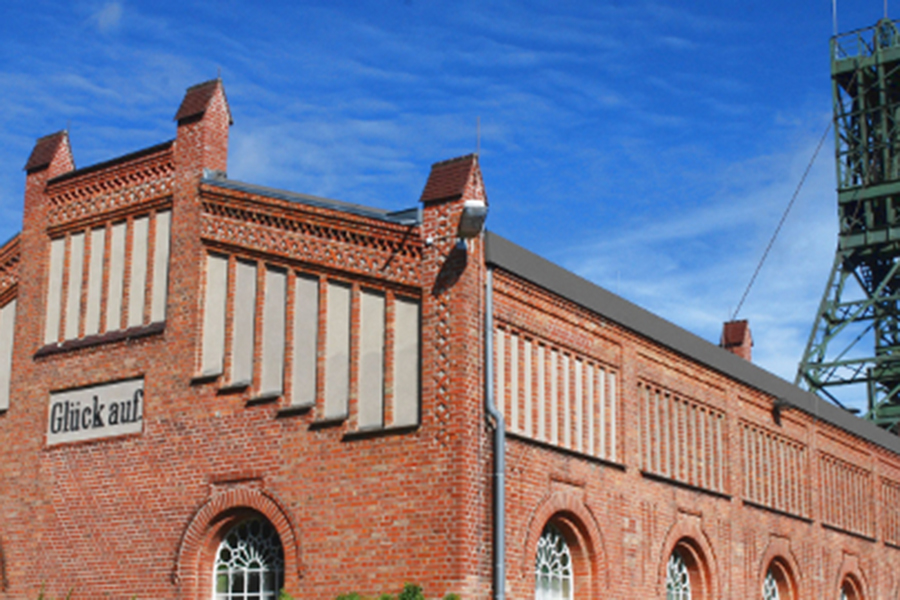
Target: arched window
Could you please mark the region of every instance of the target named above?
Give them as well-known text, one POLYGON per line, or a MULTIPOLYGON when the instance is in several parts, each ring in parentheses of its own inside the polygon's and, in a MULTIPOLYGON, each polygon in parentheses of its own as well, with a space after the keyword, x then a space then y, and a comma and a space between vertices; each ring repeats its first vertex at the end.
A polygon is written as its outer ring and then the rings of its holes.
POLYGON ((690 571, 681 551, 677 547, 670 556, 667 566, 666 583, 666 600, 691 600, 691 580, 690 571))
POLYGON ((850 578, 846 578, 843 582, 840 591, 839 600, 861 600, 862 596, 855 581, 850 578))
POLYGON ((797 596, 797 588, 793 574, 788 562, 784 559, 780 557, 775 557, 769 564, 762 585, 762 596, 763 600, 794 600, 797 596))
POLYGON ((781 598, 778 583, 772 569, 769 569, 766 574, 763 585, 762 596, 763 600, 781 600, 781 598))
POLYGON ((573 600, 574 581, 573 576, 572 556, 565 539, 558 529, 549 523, 545 528, 538 542, 535 565, 535 600, 573 600))
POLYGON ((280 538, 272 525, 265 519, 255 517, 240 522, 229 530, 218 547, 214 568, 214 590, 213 600, 277 600, 279 591, 284 586, 284 553, 280 538))

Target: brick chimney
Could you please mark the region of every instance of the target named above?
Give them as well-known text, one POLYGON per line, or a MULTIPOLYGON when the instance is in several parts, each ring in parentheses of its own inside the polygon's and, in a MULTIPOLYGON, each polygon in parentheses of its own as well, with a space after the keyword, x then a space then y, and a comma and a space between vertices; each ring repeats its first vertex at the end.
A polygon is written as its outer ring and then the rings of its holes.
POLYGON ((233 122, 221 79, 215 79, 188 88, 175 117, 178 126, 176 144, 176 163, 180 169, 185 169, 195 176, 199 176, 204 169, 227 172, 228 139, 229 127, 233 122))
POLYGON ((724 322, 723 330, 720 342, 721 347, 746 360, 751 362, 751 350, 753 343, 748 321, 746 320, 724 322))

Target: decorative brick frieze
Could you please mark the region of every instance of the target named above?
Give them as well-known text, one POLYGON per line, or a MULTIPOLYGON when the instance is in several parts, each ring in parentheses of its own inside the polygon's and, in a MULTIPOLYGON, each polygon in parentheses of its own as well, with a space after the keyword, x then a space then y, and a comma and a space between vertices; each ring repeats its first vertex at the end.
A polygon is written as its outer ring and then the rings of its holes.
POLYGON ((156 154, 144 157, 136 163, 111 166, 107 169, 79 176, 77 171, 70 176, 49 181, 46 193, 49 206, 47 223, 49 228, 59 227, 69 223, 86 221, 101 215, 119 213, 138 206, 142 209, 158 204, 160 200, 171 196, 173 192, 175 167, 169 147, 156 154))

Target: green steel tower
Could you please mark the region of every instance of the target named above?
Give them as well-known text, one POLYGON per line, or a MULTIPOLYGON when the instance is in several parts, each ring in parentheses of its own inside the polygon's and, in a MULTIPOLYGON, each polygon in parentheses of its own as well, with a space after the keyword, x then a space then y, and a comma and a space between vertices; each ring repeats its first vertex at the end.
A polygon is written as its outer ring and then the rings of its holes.
POLYGON ((834 263, 795 382, 844 408, 857 412, 895 433, 900 432, 900 38, 896 23, 884 18, 873 27, 834 37, 831 43, 831 60, 838 201, 839 235, 834 263))

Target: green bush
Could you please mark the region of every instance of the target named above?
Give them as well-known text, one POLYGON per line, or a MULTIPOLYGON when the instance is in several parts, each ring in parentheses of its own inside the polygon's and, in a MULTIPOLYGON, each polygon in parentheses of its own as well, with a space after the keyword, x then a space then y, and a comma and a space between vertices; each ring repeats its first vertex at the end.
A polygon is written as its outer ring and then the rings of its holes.
MULTIPOLYGON (((406 583, 403 589, 397 597, 387 593, 383 593, 377 597, 377 600, 426 600, 423 590, 420 586, 412 583, 406 583)), ((356 592, 351 593, 341 594, 337 596, 335 600, 368 600, 356 592)), ((443 600, 462 600, 459 595, 451 593, 446 595, 443 600)), ((279 600, 292 600, 291 597, 285 594, 285 597, 279 598, 279 600)))

